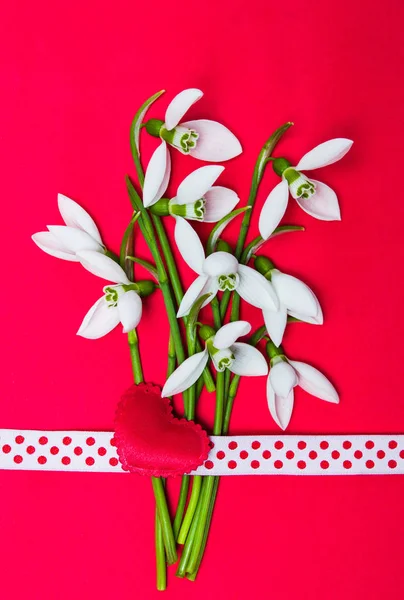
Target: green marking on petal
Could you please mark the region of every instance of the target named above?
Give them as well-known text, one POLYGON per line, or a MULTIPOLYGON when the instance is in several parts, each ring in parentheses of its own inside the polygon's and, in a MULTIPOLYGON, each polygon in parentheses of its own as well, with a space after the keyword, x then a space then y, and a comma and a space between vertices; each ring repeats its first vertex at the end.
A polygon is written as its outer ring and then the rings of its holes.
POLYGON ((229 291, 233 291, 237 288, 239 281, 239 275, 236 273, 231 273, 227 275, 220 275, 217 280, 218 282, 219 290, 224 291, 228 290, 229 291))
POLYGON ((163 126, 160 131, 161 138, 184 154, 189 154, 190 150, 195 148, 199 135, 196 131, 187 128, 180 125, 169 131, 163 126))
POLYGON ((284 171, 283 175, 287 181, 289 185, 289 189, 291 194, 294 199, 301 198, 307 199, 314 195, 316 191, 316 186, 314 182, 310 180, 304 175, 298 171, 292 168, 289 168, 284 171))

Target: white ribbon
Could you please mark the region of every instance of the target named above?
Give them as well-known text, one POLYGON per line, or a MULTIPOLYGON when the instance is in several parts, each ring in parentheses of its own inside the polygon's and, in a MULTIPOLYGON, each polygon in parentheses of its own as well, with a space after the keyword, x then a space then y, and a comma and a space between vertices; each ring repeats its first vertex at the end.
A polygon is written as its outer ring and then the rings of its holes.
MULTIPOLYGON (((193 473, 201 475, 352 475, 375 474, 404 474, 404 435, 300 435, 214 436, 210 438, 214 445, 206 462, 193 473)), ((105 472, 124 473, 118 460, 115 447, 111 445, 113 432, 70 431, 43 431, 2 429, 0 433, 0 469, 13 470, 31 470, 105 472)))

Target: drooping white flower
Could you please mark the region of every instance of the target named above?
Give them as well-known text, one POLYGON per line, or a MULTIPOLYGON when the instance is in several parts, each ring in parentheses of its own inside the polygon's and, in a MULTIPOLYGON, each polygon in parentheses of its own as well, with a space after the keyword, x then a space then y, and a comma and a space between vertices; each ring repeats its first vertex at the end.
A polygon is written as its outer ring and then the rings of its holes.
POLYGON ((279 306, 279 302, 271 283, 255 270, 239 263, 237 259, 230 253, 221 251, 215 252, 206 257, 203 246, 197 234, 190 224, 184 218, 176 218, 175 237, 177 246, 183 258, 190 268, 196 272, 198 276, 187 290, 180 305, 177 316, 181 317, 187 315, 195 301, 203 295, 210 293, 211 295, 205 302, 203 306, 209 303, 219 291, 236 291, 248 303, 258 308, 276 310, 279 306))
MULTIPOLYGON (((166 199, 160 200, 159 195, 153 197, 149 194, 155 192, 149 182, 155 181, 156 177, 154 172, 155 163, 151 161, 146 171, 143 201, 146 207, 156 205, 152 212, 163 215, 171 214, 175 218, 179 216, 186 219, 212 223, 217 222, 233 210, 239 201, 239 197, 234 191, 222 186, 213 185, 225 168, 217 165, 204 166, 194 171, 184 179, 178 188, 176 196, 170 200, 166 199)), ((164 193, 165 189, 159 189, 157 193, 164 193)))
POLYGON ((48 226, 48 232, 40 232, 32 235, 32 240, 45 252, 55 257, 65 260, 79 262, 77 252, 89 250, 104 253, 106 250, 97 227, 94 221, 88 213, 76 202, 64 195, 58 193, 58 207, 66 226, 48 226))
POLYGON ((222 372, 227 368, 236 375, 257 376, 266 375, 268 371, 267 362, 259 350, 249 344, 237 342, 237 338, 249 334, 252 325, 245 321, 236 321, 227 324, 222 327, 214 334, 206 340, 205 349, 201 352, 194 354, 183 362, 172 374, 165 383, 162 392, 163 397, 170 396, 181 392, 192 386, 200 377, 210 357, 217 371, 222 372))
POLYGON ((128 333, 138 325, 142 314, 142 300, 136 290, 137 286, 130 281, 121 267, 110 258, 96 251, 80 251, 77 256, 84 267, 92 273, 115 284, 103 287, 104 294, 90 309, 86 315, 76 335, 91 339, 97 339, 107 334, 121 322, 124 333, 128 333))
POLYGON ((279 306, 277 310, 263 309, 263 316, 268 333, 271 339, 277 347, 281 344, 284 332, 286 327, 288 315, 292 316, 306 322, 314 324, 323 324, 323 316, 320 304, 313 291, 304 283, 297 278, 284 273, 274 268, 271 262, 265 257, 258 257, 255 261, 255 266, 266 278, 270 280, 279 300, 279 306))
POLYGON ((259 230, 262 238, 268 239, 280 222, 287 208, 289 192, 303 210, 315 218, 327 221, 340 220, 340 212, 337 195, 329 186, 313 179, 309 179, 301 172, 315 169, 330 165, 341 159, 351 148, 353 141, 345 138, 335 138, 319 145, 302 157, 298 164, 294 167, 284 158, 275 159, 272 164, 276 173, 282 177, 282 181, 271 191, 262 209, 259 220, 259 230))
POLYGON ((339 403, 339 398, 338 393, 330 382, 320 371, 309 365, 302 362, 289 360, 284 356, 278 356, 271 359, 271 367, 269 376, 267 382, 267 397, 268 405, 271 415, 280 428, 285 430, 289 424, 293 409, 294 403, 294 387, 299 386, 307 392, 323 400, 333 403, 339 403))
POLYGON ((210 162, 220 162, 228 160, 240 154, 242 150, 240 143, 230 130, 218 122, 205 119, 179 123, 189 108, 203 96, 203 92, 198 89, 192 88, 184 90, 175 96, 167 108, 164 122, 153 119, 146 123, 147 130, 154 135, 158 135, 164 140, 184 154, 189 154, 198 159, 210 162))

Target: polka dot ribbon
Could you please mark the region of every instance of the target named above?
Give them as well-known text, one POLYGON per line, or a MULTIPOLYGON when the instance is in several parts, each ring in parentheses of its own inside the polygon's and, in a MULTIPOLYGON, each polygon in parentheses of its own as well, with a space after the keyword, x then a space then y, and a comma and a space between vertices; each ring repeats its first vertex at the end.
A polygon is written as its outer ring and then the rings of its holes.
MULTIPOLYGON (((194 472, 201 475, 321 475, 404 474, 404 435, 329 435, 325 436, 267 435, 261 436, 211 436, 213 446, 205 463, 194 472)), ((55 431, 43 431, 2 429, 0 433, 0 469, 13 470, 30 470, 108 472, 124 473, 120 466, 115 447, 111 444, 113 432, 55 431)))

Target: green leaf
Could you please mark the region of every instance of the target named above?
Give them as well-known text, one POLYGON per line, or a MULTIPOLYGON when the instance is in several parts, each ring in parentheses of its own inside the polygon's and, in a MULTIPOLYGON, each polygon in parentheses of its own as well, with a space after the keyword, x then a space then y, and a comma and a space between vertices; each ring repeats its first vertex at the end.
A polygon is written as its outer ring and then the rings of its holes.
POLYGON ((206 293, 195 301, 190 310, 189 314, 187 318, 187 326, 186 324, 187 335, 188 349, 190 354, 194 354, 195 350, 196 340, 196 325, 198 316, 202 306, 207 299, 213 294, 210 293, 206 293))
POLYGON ((144 116, 149 108, 166 90, 161 90, 152 96, 147 100, 144 103, 137 112, 132 122, 130 130, 130 141, 132 153, 133 155, 135 152, 140 159, 140 149, 139 140, 140 130, 144 116))
POLYGON ((130 240, 134 225, 140 216, 140 212, 135 212, 131 220, 124 233, 121 244, 120 251, 120 265, 124 271, 127 265, 126 260, 130 244, 130 240))
POLYGON ((257 236, 245 249, 242 256, 241 263, 247 265, 252 256, 272 238, 285 233, 299 231, 303 231, 306 229, 302 226, 285 225, 283 226, 278 226, 267 240, 264 240, 261 236, 257 236))
POLYGON ((235 210, 230 213, 221 219, 214 227, 211 232, 207 241, 207 255, 211 254, 215 250, 216 244, 219 238, 228 224, 236 217, 241 214, 247 211, 252 209, 249 205, 235 210))
POLYGON ((152 274, 156 279, 158 282, 158 276, 157 269, 149 262, 145 260, 136 257, 130 256, 125 256, 126 260, 132 261, 134 263, 138 264, 142 266, 152 274))

